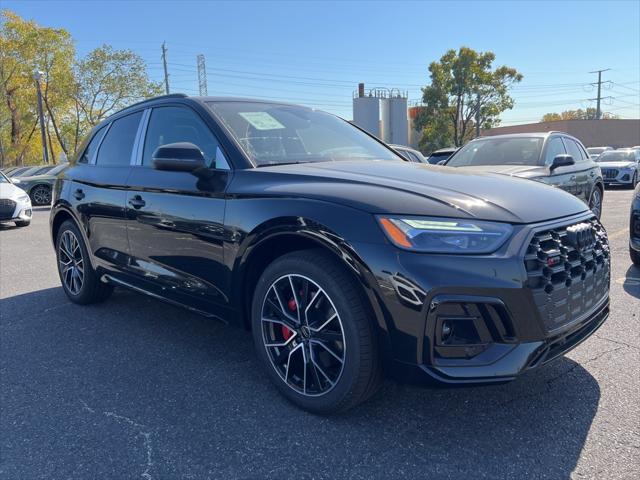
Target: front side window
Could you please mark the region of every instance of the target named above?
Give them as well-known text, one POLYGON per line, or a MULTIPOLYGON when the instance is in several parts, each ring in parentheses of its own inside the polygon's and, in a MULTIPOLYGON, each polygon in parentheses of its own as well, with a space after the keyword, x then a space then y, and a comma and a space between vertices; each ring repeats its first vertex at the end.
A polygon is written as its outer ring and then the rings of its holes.
POLYGON ((160 146, 180 142, 187 142, 196 145, 203 153, 207 166, 215 166, 222 169, 229 169, 228 165, 218 146, 218 141, 209 128, 195 112, 188 108, 168 106, 155 108, 152 111, 145 138, 142 165, 151 166, 153 153, 160 146))
POLYGON ((102 166, 120 166, 129 165, 138 128, 142 115, 142 111, 140 111, 115 120, 111 125, 99 149, 97 156, 96 164, 102 166))
POLYGON ((399 156, 357 128, 347 122, 327 113, 303 107, 270 103, 221 101, 207 103, 211 109, 241 147, 248 158, 257 166, 282 164, 350 160, 402 160, 399 156))
POLYGON ((574 140, 567 138, 563 138, 568 154, 571 155, 576 163, 582 161, 583 159, 581 152, 578 146, 574 140))
POLYGON ((463 147, 447 162, 447 166, 472 166, 495 165, 538 165, 543 141, 541 137, 516 137, 508 138, 489 137, 472 141, 463 147))
POLYGON ((566 151, 563 143, 560 137, 553 137, 548 141, 547 149, 545 155, 545 165, 552 165, 553 160, 556 156, 566 154, 566 151))

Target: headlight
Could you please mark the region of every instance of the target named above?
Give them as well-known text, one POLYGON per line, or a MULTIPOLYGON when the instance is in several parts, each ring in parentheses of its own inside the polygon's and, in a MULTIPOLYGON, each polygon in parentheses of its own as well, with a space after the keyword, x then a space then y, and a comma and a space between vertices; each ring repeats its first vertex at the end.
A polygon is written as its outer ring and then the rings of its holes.
POLYGON ((18 201, 22 202, 29 201, 30 199, 30 197, 26 194, 22 194, 24 195, 19 195, 17 198, 18 201))
POLYGON ((401 248, 421 252, 442 253, 477 254, 494 252, 508 239, 513 229, 509 224, 482 221, 457 219, 420 217, 401 217, 377 216, 378 220, 383 230, 391 242, 401 248))

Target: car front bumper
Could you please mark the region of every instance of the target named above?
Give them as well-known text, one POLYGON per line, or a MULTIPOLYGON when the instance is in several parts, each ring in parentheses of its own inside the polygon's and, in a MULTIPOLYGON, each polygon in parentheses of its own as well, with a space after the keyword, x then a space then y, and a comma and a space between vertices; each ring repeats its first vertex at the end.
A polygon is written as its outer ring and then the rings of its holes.
POLYGON ((381 330, 388 373, 407 381, 432 381, 449 384, 477 384, 509 381, 526 371, 540 366, 565 353, 590 336, 608 318, 610 271, 607 244, 599 256, 588 252, 569 253, 565 262, 558 265, 554 271, 546 272, 547 266, 537 266, 537 256, 555 242, 562 242, 563 227, 592 220, 588 214, 541 225, 516 226, 511 240, 495 254, 483 256, 463 256, 420 254, 366 244, 357 245, 356 249, 368 265, 376 265, 370 279, 380 304, 378 324, 381 330), (560 237, 547 239, 548 232, 560 232, 560 237), (533 251, 532 246, 544 248, 533 251))
POLYGON ((601 168, 604 183, 608 185, 613 184, 630 185, 633 181, 634 175, 636 171, 632 169, 601 168))
POLYGON ((32 214, 32 205, 30 200, 6 199, 2 199, 0 202, 0 222, 25 221, 31 220, 32 214))

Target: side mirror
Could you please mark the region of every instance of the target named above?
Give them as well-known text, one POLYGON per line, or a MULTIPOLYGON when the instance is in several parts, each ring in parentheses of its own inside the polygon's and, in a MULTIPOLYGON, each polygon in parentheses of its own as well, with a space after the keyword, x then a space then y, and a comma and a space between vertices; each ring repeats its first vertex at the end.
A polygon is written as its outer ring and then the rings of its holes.
POLYGON ((566 166, 574 165, 575 162, 572 156, 568 154, 558 154, 553 160, 550 166, 550 171, 552 171, 559 167, 566 166))
POLYGON ((10 181, 14 184, 19 184, 22 182, 17 178, 11 178, 10 181))
POLYGON ((189 172, 206 167, 205 159, 202 152, 196 145, 186 142, 180 142, 159 146, 152 155, 153 167, 158 170, 170 171, 189 172))

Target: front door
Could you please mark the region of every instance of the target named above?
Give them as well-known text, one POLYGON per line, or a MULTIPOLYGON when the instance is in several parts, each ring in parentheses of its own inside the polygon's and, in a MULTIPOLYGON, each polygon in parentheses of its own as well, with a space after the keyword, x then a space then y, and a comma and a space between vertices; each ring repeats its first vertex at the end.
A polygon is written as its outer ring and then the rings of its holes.
MULTIPOLYGON (((571 194, 576 195, 578 191, 576 177, 574 173, 574 165, 559 167, 552 171, 547 179, 547 183, 551 185, 564 190, 571 194)), ((564 145, 560 136, 555 136, 550 138, 547 144, 544 157, 545 159, 545 165, 550 166, 554 158, 558 155, 567 153, 564 145)))
POLYGON ((208 312, 216 313, 229 302, 223 285, 228 277, 223 260, 225 193, 231 173, 216 138, 197 112, 186 106, 160 106, 152 109, 142 146, 139 165, 133 167, 129 179, 126 203, 129 246, 132 257, 130 271, 141 288, 154 291, 165 298, 208 312), (176 142, 190 142, 201 148, 210 170, 197 176, 190 172, 172 172, 153 169, 152 154, 158 146, 176 142))

